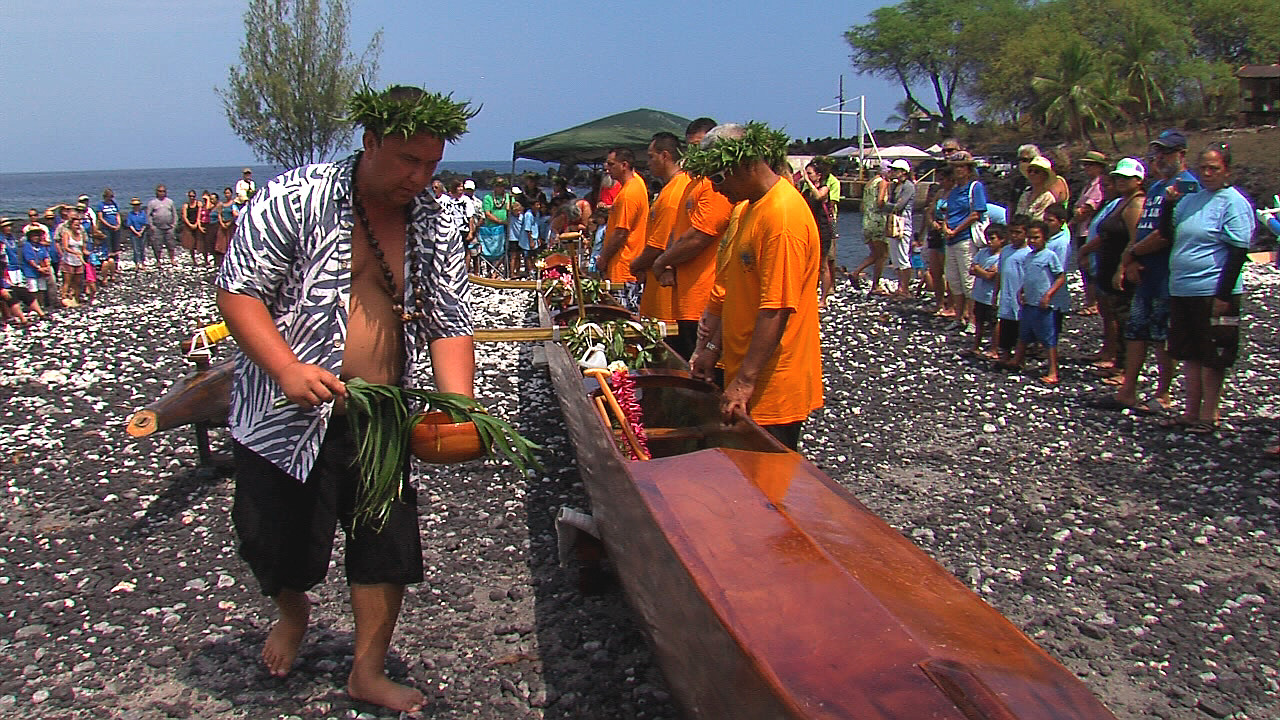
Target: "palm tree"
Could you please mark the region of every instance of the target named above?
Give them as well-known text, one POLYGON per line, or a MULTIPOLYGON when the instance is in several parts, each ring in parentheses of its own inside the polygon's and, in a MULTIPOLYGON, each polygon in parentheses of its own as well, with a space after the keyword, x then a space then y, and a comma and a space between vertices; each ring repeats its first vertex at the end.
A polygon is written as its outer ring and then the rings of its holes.
POLYGON ((1125 81, 1130 98, 1124 102, 1124 106, 1132 109, 1132 114, 1141 117, 1149 138, 1150 134, 1149 122, 1157 107, 1165 103, 1165 95, 1156 76, 1157 58, 1166 48, 1152 25, 1137 18, 1132 18, 1122 32, 1118 47, 1109 53, 1120 75, 1125 81))
POLYGON ((1041 101, 1046 124, 1051 125, 1066 121, 1069 135, 1076 139, 1085 139, 1092 148, 1097 146, 1089 132, 1090 125, 1108 129, 1107 119, 1117 110, 1102 94, 1100 88, 1103 68, 1096 55, 1078 39, 1062 48, 1057 58, 1056 65, 1047 76, 1035 75, 1030 83, 1041 101))
MULTIPOLYGON (((1134 106, 1137 100, 1130 92, 1130 81, 1113 63, 1107 63, 1099 75, 1096 90, 1100 98, 1104 101, 1104 105, 1112 108, 1109 119, 1122 121, 1126 126, 1133 127, 1133 117, 1125 108, 1134 106)), ((1120 149, 1116 137, 1114 128, 1108 124, 1107 129, 1114 150, 1118 153, 1120 149)))

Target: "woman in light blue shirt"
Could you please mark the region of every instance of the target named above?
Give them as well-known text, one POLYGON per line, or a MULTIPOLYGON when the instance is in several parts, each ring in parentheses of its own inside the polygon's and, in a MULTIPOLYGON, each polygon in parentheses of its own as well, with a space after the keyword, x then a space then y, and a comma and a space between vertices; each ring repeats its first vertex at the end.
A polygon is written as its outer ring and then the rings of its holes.
POLYGON ((1173 210, 1168 234, 1173 238, 1169 269, 1170 321, 1168 348, 1171 357, 1183 361, 1187 403, 1182 417, 1171 422, 1199 434, 1210 434, 1217 428, 1220 393, 1226 369, 1234 363, 1238 354, 1240 307, 1243 288, 1241 273, 1255 228, 1254 213, 1249 201, 1231 184, 1231 153, 1226 143, 1211 145, 1199 155, 1198 174, 1203 190, 1184 197, 1173 210))

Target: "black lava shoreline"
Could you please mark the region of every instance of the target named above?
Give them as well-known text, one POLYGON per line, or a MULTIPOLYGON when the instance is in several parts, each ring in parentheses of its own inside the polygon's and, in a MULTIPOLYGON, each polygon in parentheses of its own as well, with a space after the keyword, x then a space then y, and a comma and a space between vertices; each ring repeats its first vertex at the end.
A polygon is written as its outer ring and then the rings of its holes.
MULTIPOLYGON (((1103 388, 1074 359, 1093 347, 1078 330, 1090 319, 1071 318, 1061 387, 1048 389, 1023 376, 998 374, 957 354, 968 341, 946 336, 920 306, 864 299, 842 284, 824 321, 828 407, 807 427, 806 454, 966 582, 1079 675, 1121 718, 1275 717, 1280 715, 1277 508, 1277 464, 1258 453, 1277 433, 1277 272, 1248 269, 1247 354, 1229 382, 1224 433, 1205 439, 1157 429, 1149 420, 1094 408, 1088 401, 1103 388)), ((215 318, 208 275, 183 263, 173 273, 128 274, 94 305, 56 313, 56 320, 2 334, 0 453, 5 490, 0 514, 0 717, 348 718, 389 716, 342 694, 352 640, 340 565, 315 593, 314 626, 290 679, 269 679, 256 660, 270 617, 236 551, 229 521, 230 480, 198 465, 190 430, 174 430, 135 442, 123 432, 125 419, 189 370, 175 349, 194 327, 215 318)), ((586 503, 550 384, 525 347, 487 345, 479 358, 479 392, 489 405, 545 446, 545 473, 523 478, 510 467, 481 463, 423 470, 419 498, 428 580, 407 597, 390 669, 431 695, 430 718, 673 718, 677 713, 620 592, 587 597, 557 564, 552 518, 558 508, 586 503)), ((476 313, 486 325, 523 323, 528 310, 526 293, 475 289, 476 313)))

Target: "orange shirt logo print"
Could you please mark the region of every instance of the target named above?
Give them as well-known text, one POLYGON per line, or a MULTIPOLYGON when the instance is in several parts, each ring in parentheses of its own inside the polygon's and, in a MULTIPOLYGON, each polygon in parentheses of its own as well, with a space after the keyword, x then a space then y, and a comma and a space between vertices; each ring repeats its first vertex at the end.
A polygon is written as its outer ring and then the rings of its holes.
POLYGON ((754 271, 756 263, 756 258, 751 248, 745 248, 740 254, 740 261, 745 270, 754 271))

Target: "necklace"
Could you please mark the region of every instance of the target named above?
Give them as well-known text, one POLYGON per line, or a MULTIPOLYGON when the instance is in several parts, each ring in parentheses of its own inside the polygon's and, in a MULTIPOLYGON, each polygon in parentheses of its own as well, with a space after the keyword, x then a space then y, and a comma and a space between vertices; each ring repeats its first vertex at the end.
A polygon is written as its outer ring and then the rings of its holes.
MULTIPOLYGON (((414 244, 406 237, 405 247, 409 257, 409 269, 404 281, 412 290, 414 309, 411 313, 405 310, 402 293, 397 292, 393 273, 385 258, 385 254, 374 233, 360 195, 356 179, 356 173, 353 168, 352 179, 352 199, 353 209, 364 230, 369 248, 379 263, 384 281, 383 289, 391 300, 393 308, 405 323, 424 318, 424 290, 414 282, 418 275, 419 261, 414 244)), ((407 236, 410 217, 407 205, 405 211, 406 236, 407 236)), ((360 164, 357 158, 356 167, 360 164)))

